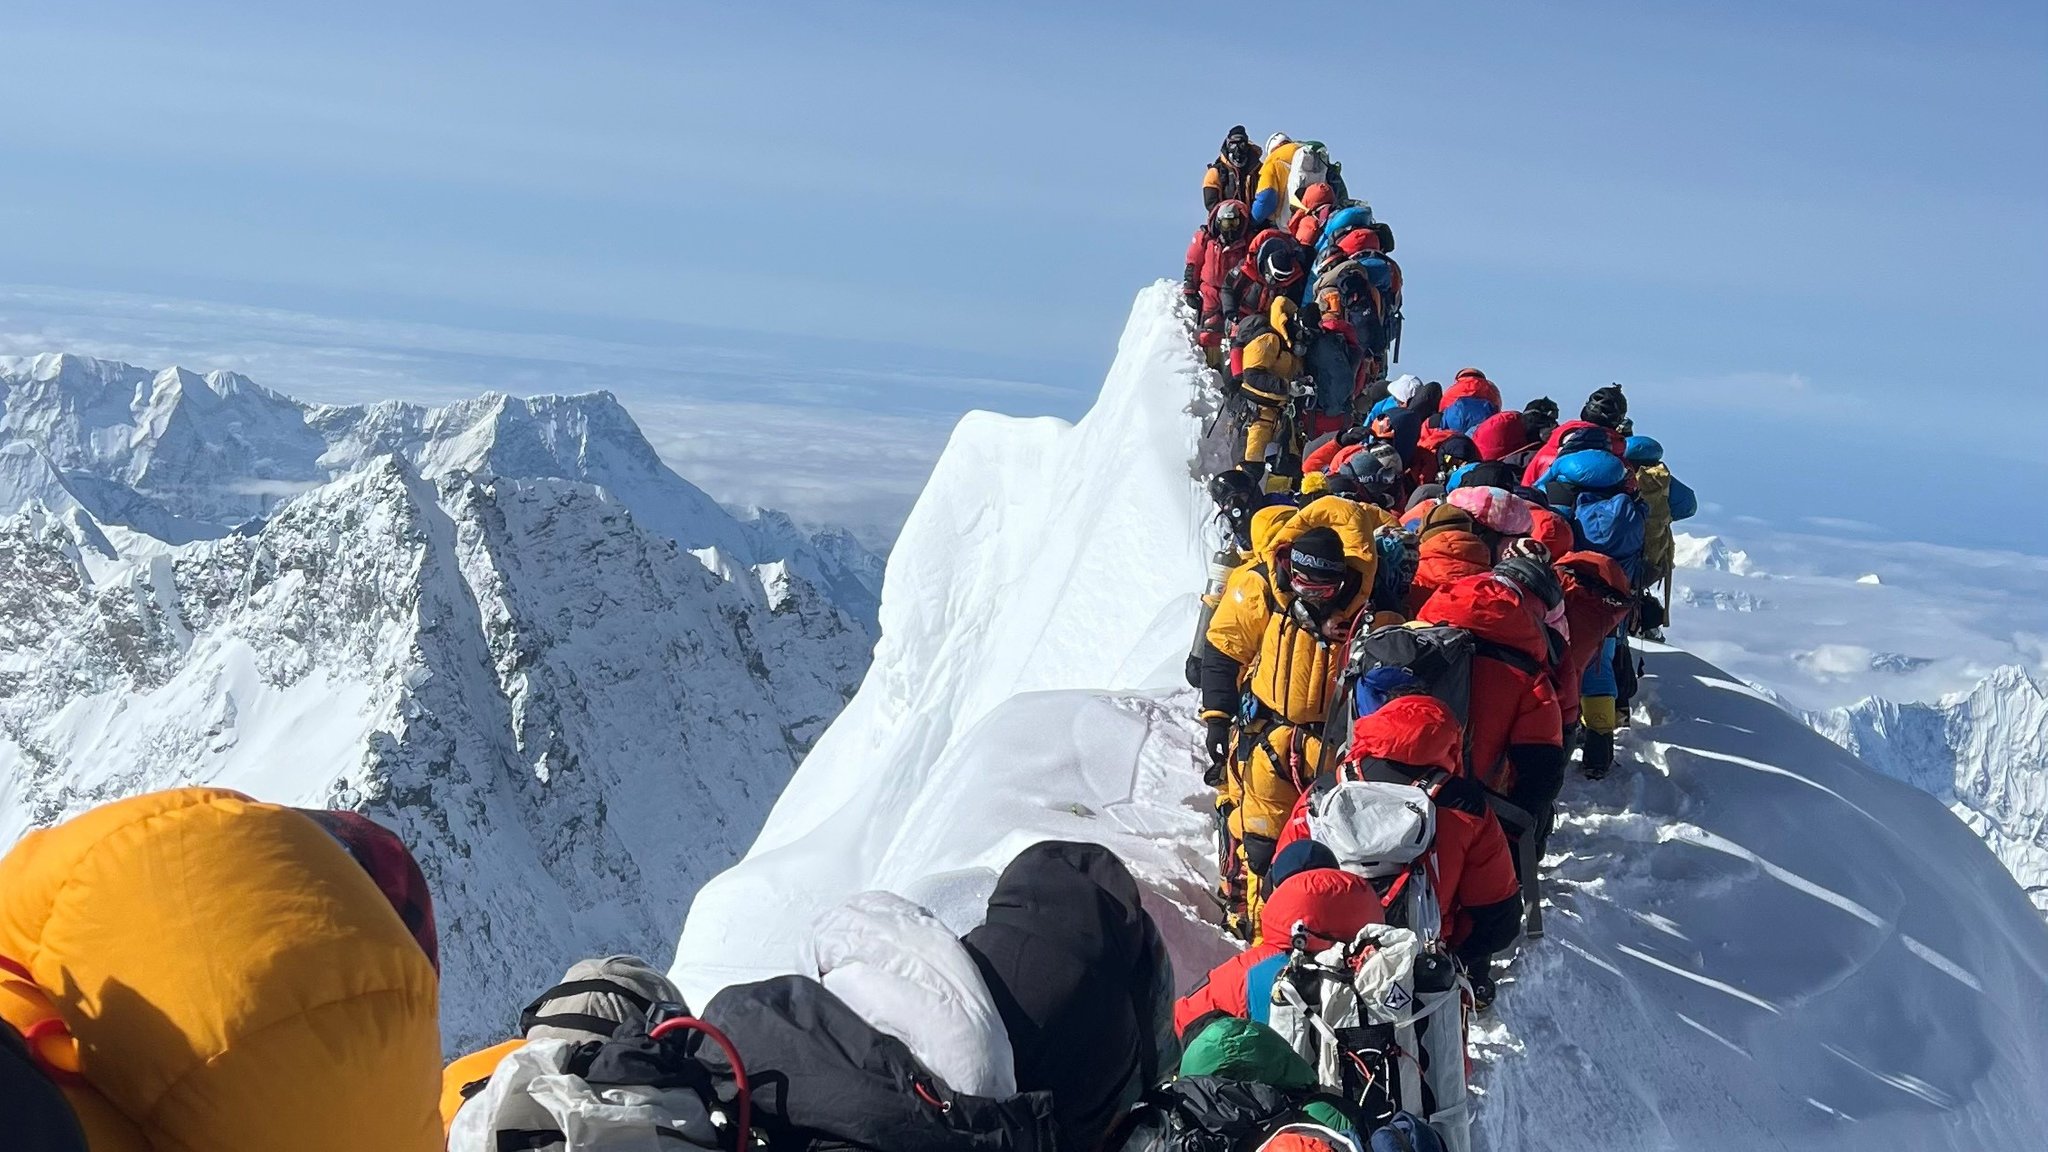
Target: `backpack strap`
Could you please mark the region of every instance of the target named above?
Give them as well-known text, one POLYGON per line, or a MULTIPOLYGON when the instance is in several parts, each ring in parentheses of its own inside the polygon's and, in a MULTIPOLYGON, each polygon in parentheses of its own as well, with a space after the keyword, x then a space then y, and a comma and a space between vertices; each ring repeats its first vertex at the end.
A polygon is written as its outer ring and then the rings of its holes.
POLYGON ((606 979, 594 978, 564 982, 546 990, 520 1013, 519 1026, 522 1035, 529 1033, 533 1027, 541 1025, 570 1028, 609 1037, 614 1034, 620 1022, 606 1018, 582 1013, 561 1013, 544 1016, 538 1014, 541 1006, 550 1000, 577 994, 610 994, 622 997, 644 1014, 652 1007, 653 1002, 630 987, 606 979))
POLYGON ((1542 664, 1521 650, 1489 640, 1474 634, 1474 655, 1504 663, 1530 676, 1541 674, 1545 670, 1542 664))

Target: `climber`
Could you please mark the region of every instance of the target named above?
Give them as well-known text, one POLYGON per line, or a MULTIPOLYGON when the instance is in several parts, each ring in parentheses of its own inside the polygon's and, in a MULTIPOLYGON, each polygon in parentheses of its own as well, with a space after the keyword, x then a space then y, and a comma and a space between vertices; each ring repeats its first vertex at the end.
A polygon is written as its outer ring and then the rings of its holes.
POLYGON ((1235 200, 1248 206, 1255 193, 1261 159, 1261 149, 1250 141, 1243 125, 1235 125, 1230 129, 1219 148, 1218 156, 1205 168, 1203 180, 1203 201, 1205 209, 1212 211, 1220 202, 1235 200))
POLYGON ((1595 551, 1565 552, 1554 566, 1564 595, 1566 632, 1564 654, 1555 667, 1553 677, 1562 717, 1576 730, 1583 774, 1595 780, 1604 777, 1612 767, 1617 716, 1614 662, 1617 629, 1627 619, 1634 603, 1629 579, 1616 560, 1595 551))
POLYGON ((1673 522, 1690 518, 1697 513, 1697 497, 1689 487, 1675 478, 1663 461, 1663 448, 1659 442, 1647 436, 1630 436, 1624 444, 1624 457, 1648 510, 1640 586, 1646 592, 1659 583, 1665 584, 1665 600, 1661 608, 1669 612, 1669 584, 1673 571, 1674 547, 1673 522))
POLYGON ((1197 318, 1197 342, 1214 366, 1221 366, 1222 344, 1228 321, 1235 313, 1234 301, 1225 287, 1229 274, 1243 263, 1250 248, 1251 232, 1246 206, 1238 199, 1226 199, 1213 206, 1204 225, 1195 232, 1186 255, 1183 283, 1183 297, 1197 318))
POLYGON ((1062 1152, 1093 1152, 1124 1112, 1171 1071, 1178 1058, 1173 1001, 1174 973, 1156 924, 1142 906, 1137 883, 1113 852, 1094 844, 1046 840, 1024 850, 1003 871, 988 902, 986 919, 961 939, 996 1002, 1012 1045, 1018 1091, 1052 1093, 1062 1152))
POLYGON ((1305 249, 1312 252, 1321 252, 1320 237, 1325 224, 1338 206, 1334 189, 1327 183, 1317 183, 1308 186, 1301 195, 1302 207, 1288 226, 1288 230, 1305 249))
POLYGON ((1265 1023, 1272 999, 1265 993, 1285 961, 1295 924, 1302 923, 1323 943, 1350 942, 1365 925, 1384 922, 1380 897, 1368 880, 1328 865, 1296 872, 1276 886, 1260 911, 1258 940, 1213 969, 1173 1006, 1175 1032, 1188 1041, 1219 1014, 1265 1023))
POLYGON ((1243 260, 1225 275, 1223 296, 1227 304, 1224 312, 1226 320, 1267 313, 1275 300, 1284 298, 1297 303, 1303 286, 1308 283, 1309 263, 1307 255, 1288 233, 1278 228, 1267 227, 1253 232, 1243 260))
MULTIPOLYGON (((1509 844, 1489 809, 1484 789, 1464 773, 1462 728, 1448 707, 1431 696, 1399 695, 1353 722, 1351 738, 1334 777, 1317 781, 1318 788, 1341 778, 1436 786, 1436 836, 1430 851, 1431 871, 1441 915, 1440 936, 1473 974, 1484 973, 1493 954, 1511 944, 1519 929, 1521 897, 1509 844)), ((1275 867, 1278 872, 1281 858, 1309 843, 1308 793, 1304 793, 1283 833, 1275 867)))
POLYGON ((1380 298, 1362 265, 1347 259, 1324 269, 1311 284, 1309 299, 1316 325, 1305 365, 1317 384, 1315 409, 1321 423, 1311 431, 1320 432, 1342 427, 1353 412, 1353 406, 1367 376, 1375 372, 1371 352, 1379 346, 1380 298))
POLYGON ((1498 388, 1480 369, 1468 367, 1460 370, 1449 388, 1444 391, 1438 416, 1439 425, 1459 434, 1470 435, 1482 422, 1501 412, 1501 395, 1498 388))
POLYGON ((1276 132, 1269 137, 1263 150, 1256 192, 1251 205, 1254 220, 1263 225, 1272 224, 1284 227, 1290 216, 1287 199, 1295 156, 1300 146, 1284 133, 1276 132))
MULTIPOLYGON (((436 1104, 440 1054, 436 972, 426 949, 433 934, 425 904, 410 918, 400 906, 424 895, 379 886, 417 873, 401 859, 368 875, 343 840, 307 814, 221 789, 194 787, 130 797, 24 836, 0 861, 0 1021, 28 1039, 30 1058, 61 1087, 92 1149, 288 1148, 327 1152, 368 1148, 426 1152, 442 1147, 436 1104)), ((345 820, 336 824, 361 844, 384 842, 389 833, 345 820)), ((20 1131, 10 1110, 0 1144, 13 1148, 20 1131)))
POLYGON ((1524 468, 1523 483, 1531 487, 1542 487, 1540 481, 1555 460, 1562 452, 1565 439, 1580 430, 1591 430, 1613 455, 1621 457, 1625 449, 1625 437, 1616 429, 1627 417, 1627 402, 1619 385, 1611 385, 1594 391, 1582 409, 1580 419, 1557 424, 1524 468))
POLYGON ((1376 529, 1392 522, 1385 512, 1336 496, 1323 496, 1296 511, 1275 507, 1254 515, 1253 562, 1234 570, 1209 627, 1201 670, 1201 703, 1211 769, 1221 780, 1217 800, 1223 835, 1219 863, 1224 875, 1224 899, 1243 929, 1252 925, 1277 836, 1300 791, 1321 761, 1320 726, 1327 714, 1331 687, 1354 622, 1368 603, 1377 572, 1376 529))
POLYGON ((1283 419, 1293 402, 1294 383, 1303 375, 1297 306, 1288 298, 1275 298, 1264 315, 1254 314, 1241 319, 1233 330, 1230 363, 1237 402, 1248 410, 1240 468, 1256 478, 1296 474, 1289 460, 1298 460, 1299 436, 1289 437, 1283 419))
POLYGON ((1437 589, 1415 614, 1419 621, 1463 628, 1481 642, 1473 660, 1467 735, 1470 771, 1476 779, 1525 814, 1527 819, 1502 819, 1505 830, 1519 842, 1530 836, 1517 856, 1519 873, 1548 831, 1547 815, 1563 782, 1563 721, 1549 673, 1553 649, 1544 621, 1550 613, 1561 609, 1563 594, 1546 556, 1539 563, 1526 551, 1509 555, 1488 573, 1461 578, 1437 589))

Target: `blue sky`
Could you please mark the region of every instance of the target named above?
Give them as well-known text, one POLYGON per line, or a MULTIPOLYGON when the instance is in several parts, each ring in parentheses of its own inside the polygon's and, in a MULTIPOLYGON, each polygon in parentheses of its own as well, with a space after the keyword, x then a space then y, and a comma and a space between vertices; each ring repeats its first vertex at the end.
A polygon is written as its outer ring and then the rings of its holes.
POLYGON ((1731 514, 1845 519, 1932 541, 2048 550, 2039 528, 2018 539, 2010 503, 1978 499, 1987 481, 2048 489, 2048 335, 2048 10, 2037 4, 1345 5, 1287 38, 1240 4, 382 4, 5 6, 8 89, 1 101, 0 352, 55 347, 245 369, 309 399, 611 386, 629 398, 685 473, 725 498, 763 499, 886 534, 957 413, 969 407, 1077 416, 1101 377, 1134 290, 1177 266, 1199 211, 1198 172, 1230 123, 1324 139, 1397 233, 1409 283, 1406 369, 1437 378, 1476 362, 1517 398, 1544 391, 1568 402, 1619 379, 1682 474, 1731 514))

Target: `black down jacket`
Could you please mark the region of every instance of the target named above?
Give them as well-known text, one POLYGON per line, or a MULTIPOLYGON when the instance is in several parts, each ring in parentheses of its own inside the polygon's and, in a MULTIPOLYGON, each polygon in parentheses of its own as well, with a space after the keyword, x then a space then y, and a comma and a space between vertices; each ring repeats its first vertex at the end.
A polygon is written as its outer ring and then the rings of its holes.
POLYGON ((1049 841, 1030 846, 1006 868, 990 898, 986 921, 962 938, 997 1004, 1013 1047, 1019 1090, 1052 1092, 1063 1152, 1095 1152, 1107 1133, 1147 1090, 1167 1077, 1179 1055, 1172 1027, 1173 971, 1155 923, 1141 906, 1138 885, 1112 852, 1095 844, 1049 841))
MULTIPOLYGON (((1043 1094, 1022 1094, 1004 1102, 956 1093, 926 1069, 900 1040, 870 1026, 822 984, 803 977, 787 976, 722 989, 710 1002, 701 1017, 725 1033, 739 1053, 750 1079, 754 1127, 767 1135, 774 1152, 821 1152, 846 1148, 884 1152, 1054 1152, 1058 1147, 1050 1100, 1043 1094)), ((703 1043, 692 1054, 715 1075, 721 1097, 730 1102, 734 1093, 729 1066, 716 1044, 703 1043)))

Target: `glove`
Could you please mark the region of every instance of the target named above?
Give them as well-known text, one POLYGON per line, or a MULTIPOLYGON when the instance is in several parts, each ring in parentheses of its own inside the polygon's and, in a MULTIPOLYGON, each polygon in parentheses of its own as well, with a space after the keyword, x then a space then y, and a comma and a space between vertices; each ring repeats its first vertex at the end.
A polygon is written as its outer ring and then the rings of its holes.
POLYGON ((1209 768, 1204 777, 1205 784, 1214 787, 1221 783, 1223 768, 1228 759, 1231 722, 1227 717, 1214 716, 1207 720, 1205 746, 1209 759, 1209 768))
POLYGON ((1184 300, 1190 310, 1200 315, 1201 310, 1201 298, 1199 294, 1195 293, 1184 293, 1184 300))
POLYGON ((1363 443, 1370 438, 1371 433, 1366 427, 1355 425, 1344 429, 1339 433, 1338 442, 1345 446, 1352 446, 1363 443))
POLYGON ((1464 776, 1453 776, 1445 781, 1437 793, 1435 803, 1440 807, 1445 807, 1480 817, 1487 816, 1490 811, 1485 787, 1472 778, 1464 776))

